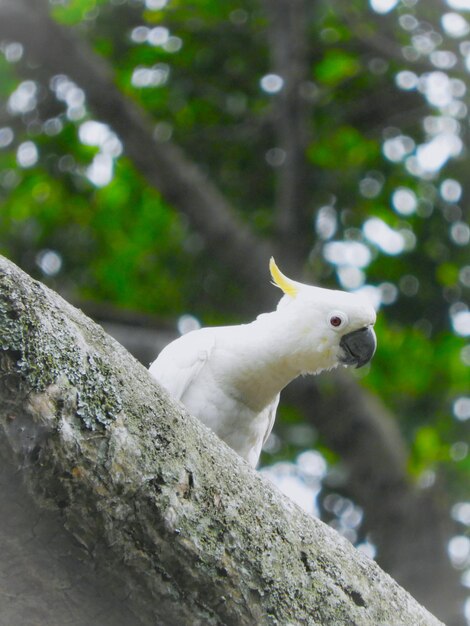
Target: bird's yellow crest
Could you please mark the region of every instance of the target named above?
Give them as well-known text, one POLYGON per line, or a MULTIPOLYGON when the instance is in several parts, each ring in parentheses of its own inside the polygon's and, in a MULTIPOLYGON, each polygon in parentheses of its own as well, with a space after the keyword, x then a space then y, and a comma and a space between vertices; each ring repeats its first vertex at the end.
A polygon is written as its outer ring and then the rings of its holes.
POLYGON ((298 287, 296 283, 285 276, 279 269, 275 262, 274 257, 271 257, 269 265, 271 276, 275 285, 279 288, 287 295, 293 298, 297 295, 298 291, 298 287))

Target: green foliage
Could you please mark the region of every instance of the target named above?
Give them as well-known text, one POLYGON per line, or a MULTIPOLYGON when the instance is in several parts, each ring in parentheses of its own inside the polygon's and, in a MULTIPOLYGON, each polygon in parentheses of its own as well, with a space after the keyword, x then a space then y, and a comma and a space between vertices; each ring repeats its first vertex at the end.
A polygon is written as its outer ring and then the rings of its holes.
POLYGON ((100 6, 109 2, 109 0, 69 0, 65 3, 55 3, 53 10, 53 14, 56 20, 61 23, 69 26, 78 24, 88 19, 93 19, 100 6))
POLYGON ((351 170, 351 168, 363 168, 372 166, 376 159, 379 153, 379 148, 377 142, 366 138, 356 129, 350 126, 342 126, 328 133, 322 134, 309 148, 308 154, 313 165, 320 168, 343 170, 351 170))
POLYGON ((341 83, 357 75, 361 70, 360 62, 355 54, 352 54, 340 49, 328 49, 320 62, 316 64, 314 74, 316 79, 321 83, 330 87, 338 88, 341 83))

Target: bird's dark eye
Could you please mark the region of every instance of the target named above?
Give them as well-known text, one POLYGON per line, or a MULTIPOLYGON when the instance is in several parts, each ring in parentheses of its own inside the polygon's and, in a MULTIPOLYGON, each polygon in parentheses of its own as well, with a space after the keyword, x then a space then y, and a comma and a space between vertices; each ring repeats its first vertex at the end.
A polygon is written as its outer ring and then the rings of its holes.
POLYGON ((329 314, 327 318, 329 326, 334 330, 339 330, 344 328, 348 323, 348 319, 347 315, 343 312, 338 310, 334 310, 329 312, 329 314))

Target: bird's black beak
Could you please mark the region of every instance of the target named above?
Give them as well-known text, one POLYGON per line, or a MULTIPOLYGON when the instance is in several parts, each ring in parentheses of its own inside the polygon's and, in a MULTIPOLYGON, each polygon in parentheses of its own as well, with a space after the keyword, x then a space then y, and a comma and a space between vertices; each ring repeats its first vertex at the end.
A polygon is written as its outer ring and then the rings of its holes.
POLYGON ((377 344, 375 333, 372 327, 370 326, 348 333, 342 337, 340 343, 343 353, 340 359, 341 363, 348 365, 354 365, 358 368, 368 363, 374 355, 377 344))

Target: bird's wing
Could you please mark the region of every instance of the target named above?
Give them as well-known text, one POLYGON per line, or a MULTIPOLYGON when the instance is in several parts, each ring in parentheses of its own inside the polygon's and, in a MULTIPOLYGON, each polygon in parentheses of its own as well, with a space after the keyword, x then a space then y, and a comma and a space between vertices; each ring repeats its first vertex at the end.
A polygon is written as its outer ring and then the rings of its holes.
POLYGON ((267 429, 263 441, 263 445, 265 444, 271 432, 275 421, 277 408, 279 403, 280 397, 279 393, 268 408, 268 412, 269 418, 267 429))
POLYGON ((166 346, 149 368, 150 373, 170 394, 174 399, 181 400, 185 392, 198 375, 210 356, 215 344, 215 338, 212 329, 207 328, 189 332, 166 346))

